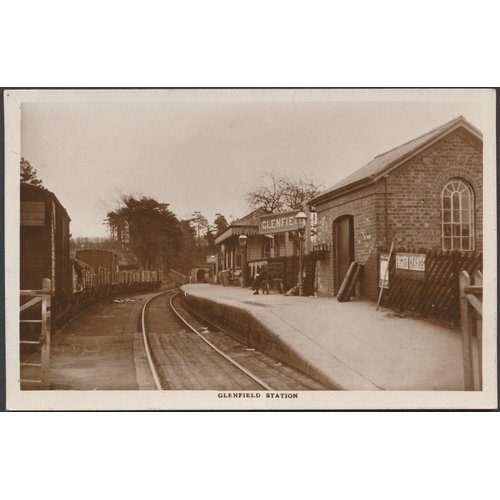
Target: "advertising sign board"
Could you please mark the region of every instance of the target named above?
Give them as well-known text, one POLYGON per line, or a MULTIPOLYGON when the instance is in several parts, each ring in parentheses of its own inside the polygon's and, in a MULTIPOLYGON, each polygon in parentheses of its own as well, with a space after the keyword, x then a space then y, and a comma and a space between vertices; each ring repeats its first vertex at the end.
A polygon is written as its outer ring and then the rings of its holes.
POLYGON ((398 277, 407 278, 421 281, 425 280, 425 270, 426 254, 398 253, 396 254, 395 276, 398 277))

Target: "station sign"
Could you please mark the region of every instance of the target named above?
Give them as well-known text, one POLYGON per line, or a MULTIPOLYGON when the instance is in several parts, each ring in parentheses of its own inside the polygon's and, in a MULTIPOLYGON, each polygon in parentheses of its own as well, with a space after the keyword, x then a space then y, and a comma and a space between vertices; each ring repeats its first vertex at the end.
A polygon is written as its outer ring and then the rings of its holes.
POLYGON ((268 234, 273 234, 298 230, 298 222, 295 217, 299 212, 299 210, 292 211, 276 214, 270 214, 264 215, 259 218, 259 234, 263 235, 268 234))
POLYGON ((398 253, 396 253, 395 270, 395 276, 398 277, 411 279, 425 281, 426 259, 426 254, 398 253))
POLYGON ((210 256, 207 256, 206 259, 207 264, 216 264, 216 256, 214 255, 210 256))

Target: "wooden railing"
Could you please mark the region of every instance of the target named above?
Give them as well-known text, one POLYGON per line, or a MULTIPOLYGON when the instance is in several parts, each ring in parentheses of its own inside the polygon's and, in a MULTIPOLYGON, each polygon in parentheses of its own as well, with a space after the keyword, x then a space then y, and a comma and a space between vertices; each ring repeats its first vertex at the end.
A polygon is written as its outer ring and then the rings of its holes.
POLYGON ((463 356, 464 381, 465 391, 482 390, 482 307, 483 277, 481 272, 477 271, 473 276, 472 280, 467 271, 462 271, 460 275, 460 303, 463 356), (474 349, 475 340, 478 348, 474 349), (474 362, 474 357, 476 360, 477 365, 474 362))
POLYGON ((34 345, 38 346, 36 353, 24 362, 20 362, 21 376, 20 384, 35 384, 39 387, 47 389, 50 385, 50 356, 51 298, 52 296, 50 279, 44 279, 42 285, 42 290, 20 290, 21 301, 23 302, 22 296, 31 298, 20 305, 20 324, 41 325, 41 328, 36 331, 34 337, 21 338, 22 330, 20 327, 20 345, 34 345), (32 378, 28 379, 23 378, 23 372, 28 370, 31 374, 34 370, 39 369, 40 376, 39 379, 32 378), (40 363, 31 362, 33 357, 40 354, 40 363), (39 314, 35 307, 40 303, 40 309, 39 314))
POLYGON ((188 282, 188 277, 174 270, 169 270, 168 272, 168 276, 172 279, 181 284, 184 284, 188 282))
POLYGON ((267 265, 267 259, 258 259, 260 260, 249 261, 247 264, 249 268, 249 277, 253 279, 260 270, 260 269, 266 265, 267 265))

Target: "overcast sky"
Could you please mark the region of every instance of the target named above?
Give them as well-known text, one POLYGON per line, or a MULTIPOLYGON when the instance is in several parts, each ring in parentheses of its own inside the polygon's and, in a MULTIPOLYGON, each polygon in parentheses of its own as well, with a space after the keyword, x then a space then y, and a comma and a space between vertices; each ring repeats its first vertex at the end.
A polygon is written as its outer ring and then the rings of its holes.
POLYGON ((263 172, 283 174, 295 179, 306 177, 328 188, 375 157, 461 115, 481 130, 489 124, 488 107, 470 95, 440 94, 437 99, 425 93, 398 94, 398 101, 389 101, 386 92, 370 98, 364 93, 346 95, 335 91, 163 92, 76 93, 63 94, 64 102, 57 101, 60 93, 52 93, 37 102, 23 102, 21 108, 21 155, 35 168, 45 187, 54 193, 70 215, 72 236, 107 236, 104 224, 108 206, 122 194, 145 195, 167 203, 179 219, 188 219, 194 211, 199 211, 212 223, 217 212, 229 219, 240 218, 248 212, 244 199, 244 194, 257 185, 263 172), (354 101, 362 95, 363 102, 354 101))

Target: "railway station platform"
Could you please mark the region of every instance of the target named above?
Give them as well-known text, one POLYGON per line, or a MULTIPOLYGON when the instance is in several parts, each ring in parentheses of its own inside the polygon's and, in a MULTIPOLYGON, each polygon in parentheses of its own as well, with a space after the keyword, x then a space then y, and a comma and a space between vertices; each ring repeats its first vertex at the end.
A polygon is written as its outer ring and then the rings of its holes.
POLYGON ((202 317, 222 328, 244 331, 250 345, 299 369, 332 389, 343 390, 384 390, 388 391, 429 390, 464 391, 461 336, 459 331, 434 324, 425 320, 404 317, 382 307, 376 312, 376 304, 370 301, 357 300, 341 303, 335 298, 287 296, 276 293, 254 295, 250 289, 209 284, 191 284, 180 287, 186 303, 202 317))

